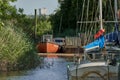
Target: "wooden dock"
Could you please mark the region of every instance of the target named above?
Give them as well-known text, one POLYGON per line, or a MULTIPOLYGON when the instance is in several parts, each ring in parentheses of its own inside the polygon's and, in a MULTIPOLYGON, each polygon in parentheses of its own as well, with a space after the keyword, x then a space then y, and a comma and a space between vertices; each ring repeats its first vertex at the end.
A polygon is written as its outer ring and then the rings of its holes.
POLYGON ((49 56, 47 55, 52 56, 65 57, 75 57, 73 56, 78 57, 82 57, 83 54, 81 52, 80 54, 76 53, 38 53, 38 56, 45 57, 49 56))

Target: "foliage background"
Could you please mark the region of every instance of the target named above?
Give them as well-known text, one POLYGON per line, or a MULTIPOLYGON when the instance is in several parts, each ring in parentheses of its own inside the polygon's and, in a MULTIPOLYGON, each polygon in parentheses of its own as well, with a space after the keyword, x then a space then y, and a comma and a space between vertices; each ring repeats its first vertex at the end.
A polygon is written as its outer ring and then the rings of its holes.
MULTIPOLYGON (((99 23, 83 24, 79 23, 78 25, 77 22, 78 21, 95 21, 99 20, 99 0, 58 0, 60 5, 59 9, 57 9, 55 14, 50 16, 52 19, 51 20, 53 27, 54 30, 53 30, 55 34, 54 35, 58 36, 62 35, 63 36, 74 36, 78 35, 77 33, 94 34, 95 34, 97 30, 98 31, 100 27, 99 28, 99 23), (57 35, 57 33, 58 31, 60 35, 57 35), (65 34, 68 33, 70 34, 65 34), (93 33, 90 33, 91 32, 93 33)), ((108 21, 114 21, 115 17, 114 8, 114 0, 102 0, 103 6, 102 5, 103 9, 103 20, 108 21)), ((109 23, 105 23, 103 24, 106 31, 106 33, 113 31, 114 27, 114 24, 109 23)), ((120 7, 120 1, 118 0, 117 0, 118 2, 118 10, 120 7)))

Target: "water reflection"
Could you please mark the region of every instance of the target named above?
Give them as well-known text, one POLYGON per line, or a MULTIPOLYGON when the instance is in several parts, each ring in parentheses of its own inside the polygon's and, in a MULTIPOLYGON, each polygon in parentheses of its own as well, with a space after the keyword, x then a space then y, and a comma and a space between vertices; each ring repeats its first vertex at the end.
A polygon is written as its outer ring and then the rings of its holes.
POLYGON ((28 71, 15 72, 0 74, 0 80, 67 80, 67 75, 65 74, 67 74, 66 70, 67 71, 66 69, 67 63, 64 59, 60 58, 59 59, 55 58, 49 59, 50 58, 45 58, 43 62, 42 66, 39 66, 35 69, 28 71))

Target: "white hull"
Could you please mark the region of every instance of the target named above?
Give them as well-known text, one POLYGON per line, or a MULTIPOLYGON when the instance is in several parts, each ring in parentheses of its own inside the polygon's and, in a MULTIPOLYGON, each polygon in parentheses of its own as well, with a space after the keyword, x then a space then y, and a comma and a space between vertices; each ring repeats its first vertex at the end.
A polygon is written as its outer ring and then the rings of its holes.
POLYGON ((110 65, 109 66, 104 62, 94 62, 90 63, 81 64, 77 67, 78 66, 75 66, 71 68, 70 69, 70 75, 74 77, 77 76, 78 76, 80 80, 83 80, 87 77, 98 77, 103 79, 103 80, 108 78, 109 77, 117 76, 118 74, 118 66, 114 66, 110 65), (109 76, 108 74, 109 72, 109 76))

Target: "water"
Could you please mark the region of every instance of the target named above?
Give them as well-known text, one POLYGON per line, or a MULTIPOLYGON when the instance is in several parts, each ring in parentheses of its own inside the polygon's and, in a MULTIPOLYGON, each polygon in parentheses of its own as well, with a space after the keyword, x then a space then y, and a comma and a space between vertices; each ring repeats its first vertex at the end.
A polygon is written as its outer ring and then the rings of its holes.
POLYGON ((41 67, 39 66, 35 69, 27 71, 16 72, 4 73, 0 74, 0 80, 67 80, 67 63, 64 59, 60 58, 59 59, 55 58, 50 59, 46 58, 45 57, 43 65, 41 67))

